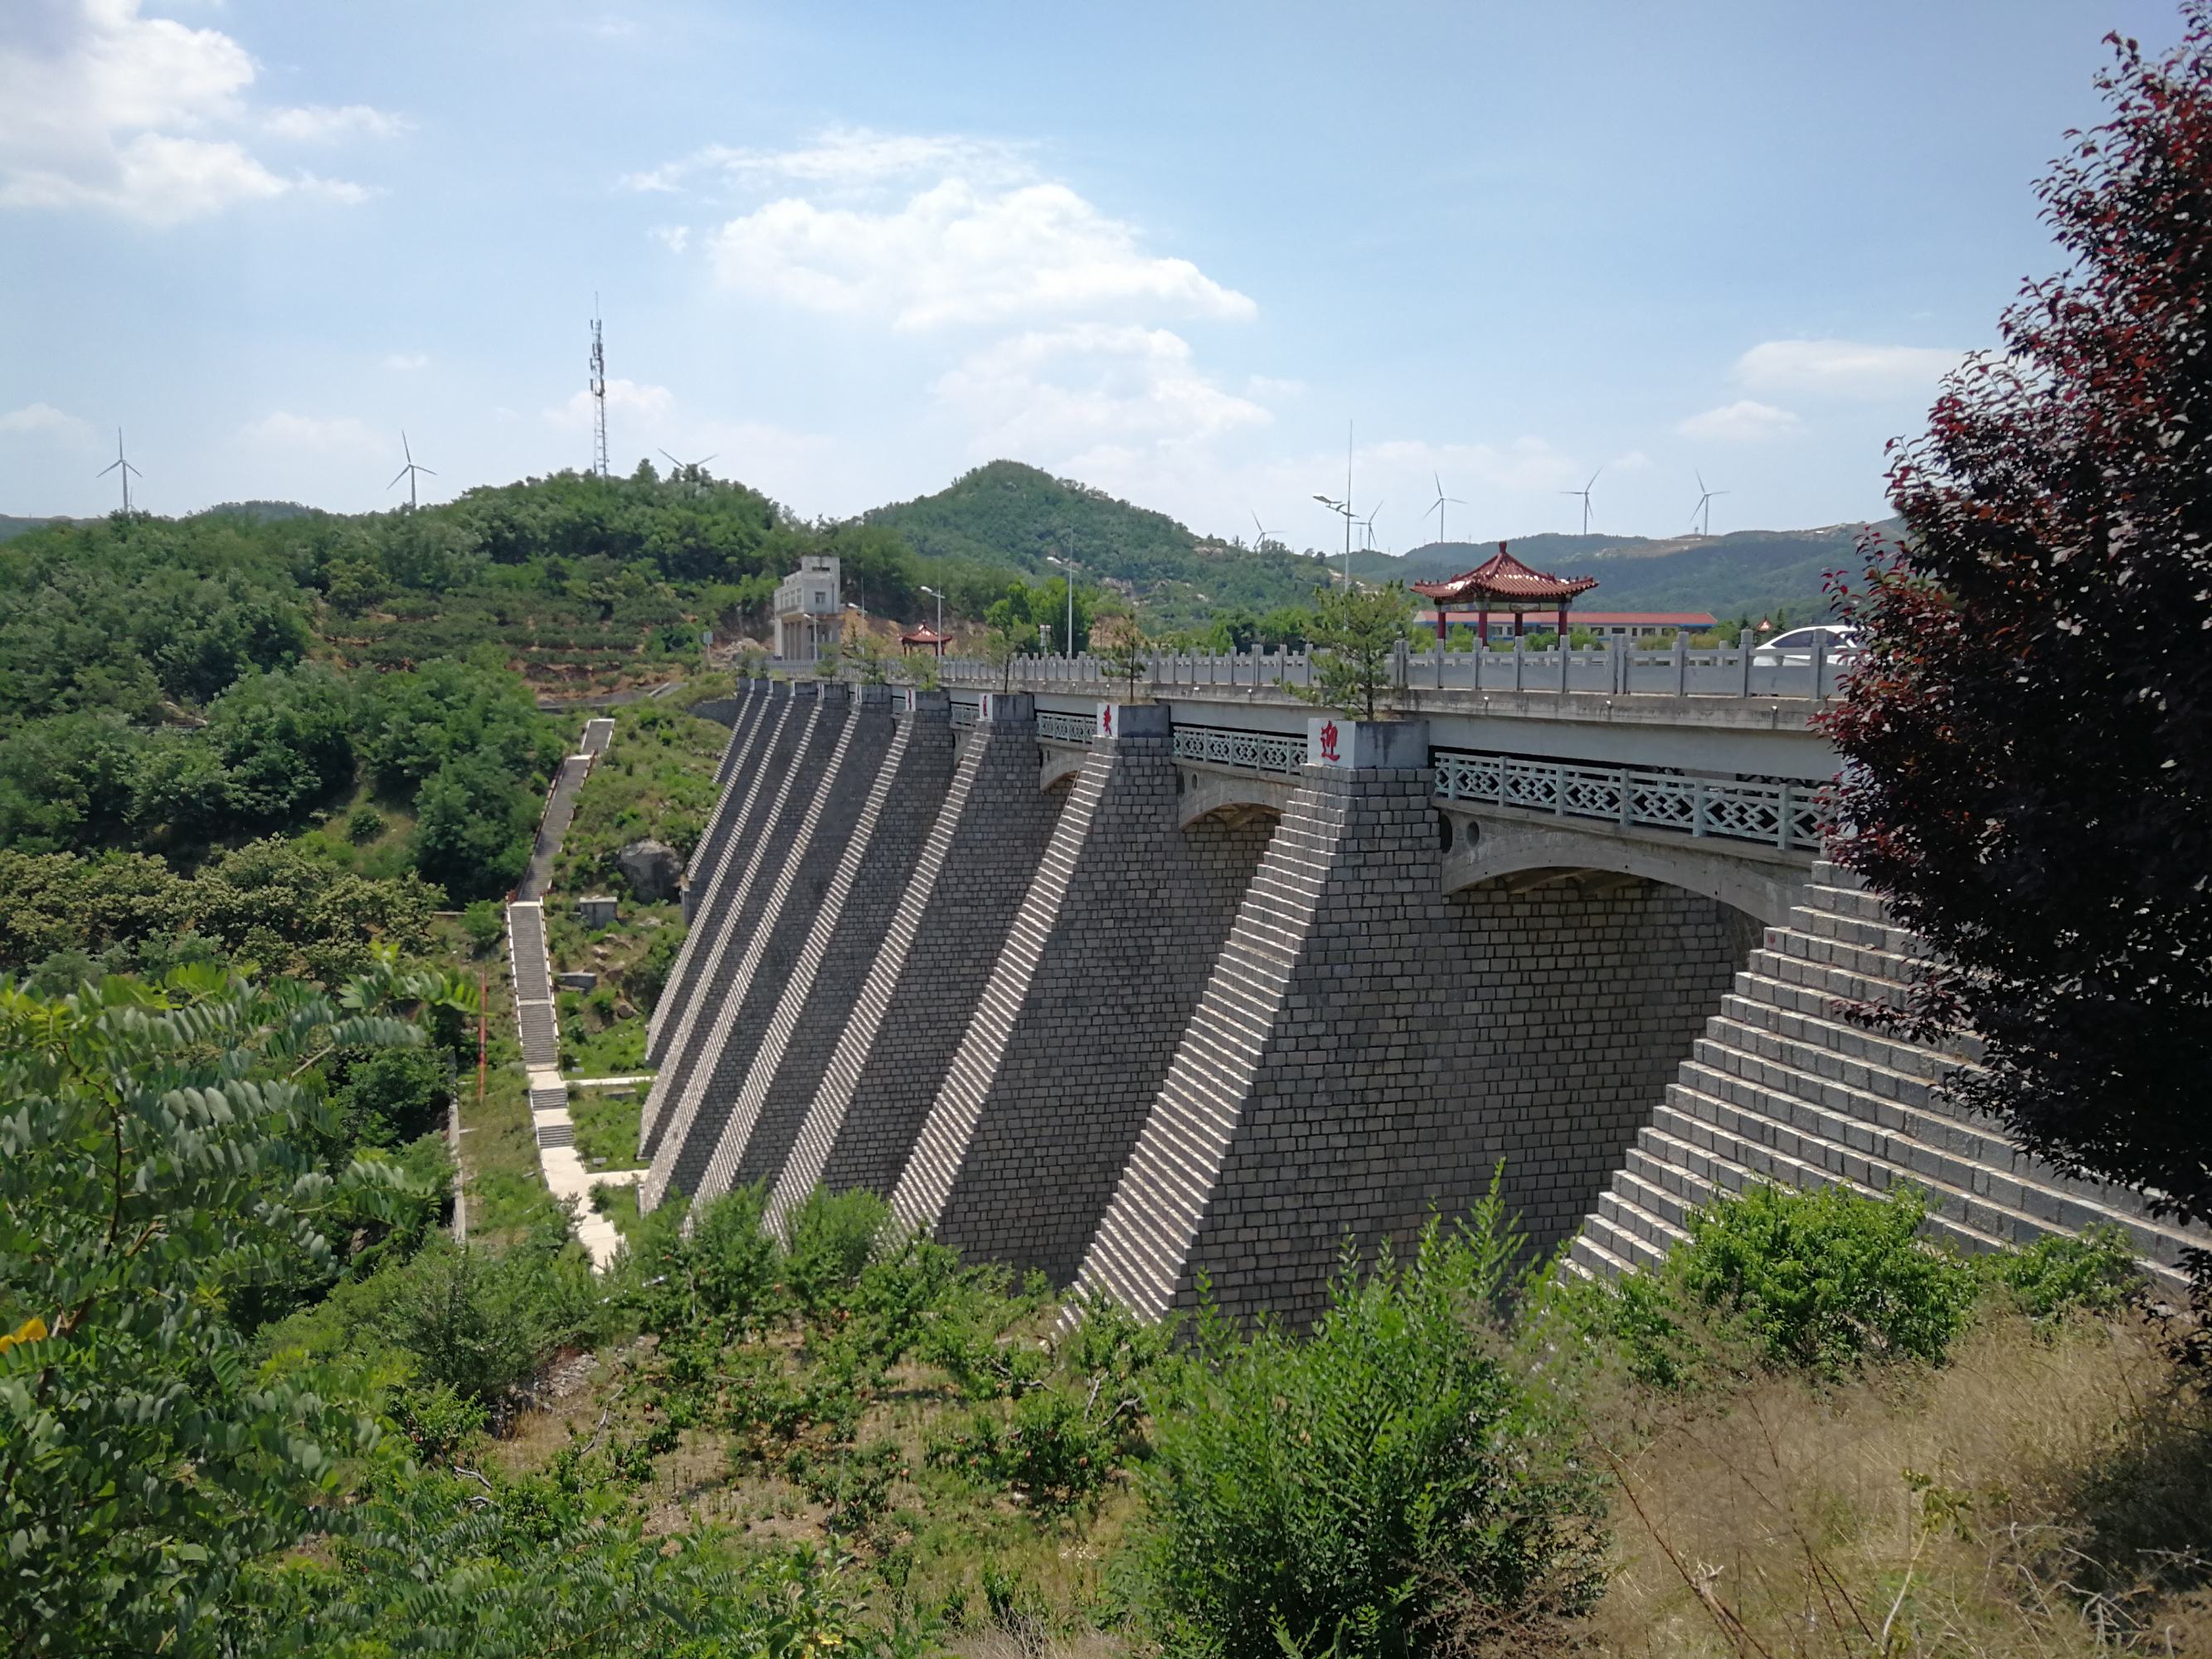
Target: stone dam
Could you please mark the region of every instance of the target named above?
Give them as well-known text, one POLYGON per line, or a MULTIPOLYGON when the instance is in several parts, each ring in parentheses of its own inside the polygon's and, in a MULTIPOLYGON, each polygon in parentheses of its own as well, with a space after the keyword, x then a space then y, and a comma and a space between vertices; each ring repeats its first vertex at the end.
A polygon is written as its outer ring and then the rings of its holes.
POLYGON ((1971 1250, 2111 1223, 2166 1278, 2201 1235, 2154 1218, 2141 1194, 2066 1178, 1945 1099, 1942 1080, 1973 1054, 1894 1040, 1845 1022, 1838 1000, 1901 1000, 1916 946, 1820 848, 1816 792, 1834 761, 1807 720, 1818 698, 1682 695, 1629 696, 1624 672, 1595 688, 1423 689, 1401 662, 1390 722, 1328 716, 1265 680, 1159 684, 1154 702, 1124 702, 1078 663, 1020 691, 954 682, 948 691, 760 679, 706 712, 732 726, 716 804, 685 876, 690 931, 650 1028, 653 1082, 641 1120, 642 1205, 761 1183, 778 1224, 817 1185, 877 1190, 904 1226, 1155 1317, 1193 1303, 1202 1276, 1224 1312, 1311 1318, 1347 1237, 1365 1251, 1478 1200, 1495 1172, 1534 1243, 1607 1274, 1658 1259, 1697 1205, 1754 1182, 1926 1189, 1936 1229, 1971 1250))

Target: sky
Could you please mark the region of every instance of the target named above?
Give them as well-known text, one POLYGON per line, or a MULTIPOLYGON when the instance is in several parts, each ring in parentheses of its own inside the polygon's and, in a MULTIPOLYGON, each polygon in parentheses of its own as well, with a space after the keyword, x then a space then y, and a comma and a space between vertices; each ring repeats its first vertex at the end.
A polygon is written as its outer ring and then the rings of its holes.
POLYGON ((708 4, 698 0, 8 0, 0 9, 0 514, 92 514, 115 506, 117 428, 139 471, 133 502, 161 514, 258 497, 355 511, 396 505, 404 430, 427 499, 590 463, 589 319, 604 315, 613 465, 702 458, 811 520, 930 493, 988 459, 1014 458, 1173 514, 1202 532, 1330 548, 1343 529, 1314 496, 1352 492, 1379 546, 1402 551, 1446 531, 1454 540, 1580 529, 1586 481, 1595 531, 1680 536, 1705 482, 1714 531, 1822 526, 1882 515, 1885 443, 1918 431, 1942 375, 1995 333, 2022 279, 2057 268, 2032 190, 2069 129, 2095 123, 2108 29, 2163 47, 2180 32, 2172 5, 2127 0, 1917 0, 1406 4, 708 4))

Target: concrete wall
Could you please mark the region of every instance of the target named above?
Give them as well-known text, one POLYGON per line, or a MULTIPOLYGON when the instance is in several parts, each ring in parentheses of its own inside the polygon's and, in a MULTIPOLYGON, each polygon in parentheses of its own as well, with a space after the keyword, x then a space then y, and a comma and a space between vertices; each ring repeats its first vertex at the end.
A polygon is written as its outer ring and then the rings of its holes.
MULTIPOLYGON (((743 771, 768 704, 765 683, 746 682, 736 697, 728 700, 731 733, 715 770, 716 801, 685 866, 678 896, 688 929, 708 871, 719 861, 726 845, 744 791, 734 780, 743 771)), ((647 1020, 647 1059, 657 1065, 665 1049, 665 1033, 675 1000, 664 994, 647 1020)), ((696 945, 688 930, 668 986, 676 984, 675 968, 681 965, 686 954, 696 954, 696 945)))
POLYGON ((1265 858, 1129 1159, 1079 1277, 1154 1315, 1191 1302, 1202 1272, 1223 1310, 1243 1316, 1267 1309, 1298 1321, 1317 1313, 1342 1241, 1409 1243, 1433 1205, 1449 1215, 1478 1200, 1503 1159, 1505 1196, 1540 1248, 1565 1240, 1590 1208, 1730 979, 1746 932, 1711 900, 1642 883, 1601 893, 1565 886, 1517 894, 1493 887, 1438 896, 1438 833, 1425 771, 1310 769, 1265 858))
POLYGON ((1268 818, 1233 826, 1212 817, 1182 830, 1164 708, 1118 708, 1115 738, 1095 740, 980 1007, 893 1198, 896 1215, 971 1255, 1042 1270, 1060 1285, 1071 1281, 1274 826, 1268 818))

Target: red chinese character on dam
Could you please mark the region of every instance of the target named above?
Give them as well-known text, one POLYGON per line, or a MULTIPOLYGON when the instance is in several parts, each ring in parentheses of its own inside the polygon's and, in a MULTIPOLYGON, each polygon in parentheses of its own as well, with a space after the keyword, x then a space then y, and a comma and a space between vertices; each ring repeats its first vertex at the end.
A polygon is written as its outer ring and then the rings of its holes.
POLYGON ((1319 733, 1322 756, 1323 762, 1334 764, 1339 757, 1338 744, 1339 729, 1335 722, 1331 720, 1323 724, 1319 733))
POLYGON ((1103 705, 1101 708, 1101 719, 1102 734, 1110 738, 1113 734, 1113 716, 1111 705, 1103 705))

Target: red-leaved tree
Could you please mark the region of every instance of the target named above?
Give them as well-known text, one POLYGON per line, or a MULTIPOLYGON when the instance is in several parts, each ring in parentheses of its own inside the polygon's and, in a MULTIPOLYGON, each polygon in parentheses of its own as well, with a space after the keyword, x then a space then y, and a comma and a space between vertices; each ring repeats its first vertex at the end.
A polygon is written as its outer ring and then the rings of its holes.
POLYGON ((2212 1218, 2212 4, 2189 0, 2181 45, 2160 59, 2115 36, 2116 65, 2100 78, 2112 118, 2081 134, 2039 188, 2044 217, 2074 263, 2059 276, 2027 283, 2002 322, 2002 351, 1972 358, 1946 382, 1923 438, 1894 447, 1888 484, 1905 529, 1898 544, 1870 546, 1863 585, 1839 584, 1844 608, 1869 636, 1849 694, 1825 726, 1846 762, 1837 852, 1936 952, 1905 1023, 1923 1034, 1966 1029, 1984 1039, 1986 1066, 1961 1079, 1956 1092, 1997 1115, 2023 1144, 2064 1168, 2146 1187, 2166 1213, 2212 1218))

